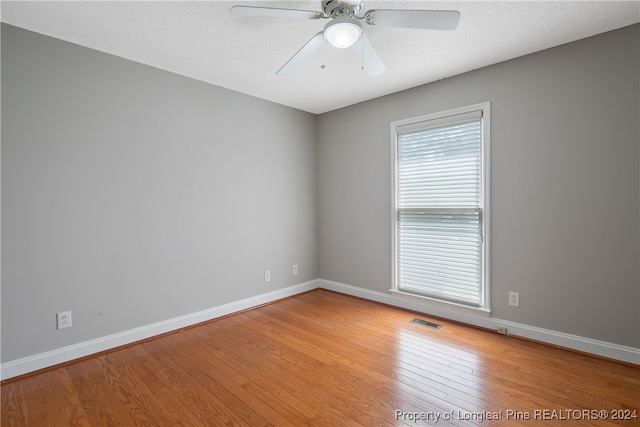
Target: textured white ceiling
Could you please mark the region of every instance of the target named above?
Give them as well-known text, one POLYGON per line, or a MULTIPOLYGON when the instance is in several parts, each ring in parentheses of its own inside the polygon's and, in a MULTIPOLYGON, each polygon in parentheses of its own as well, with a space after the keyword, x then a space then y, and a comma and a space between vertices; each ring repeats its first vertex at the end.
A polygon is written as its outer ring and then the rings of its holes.
POLYGON ((1 1, 1 20, 6 23, 241 92, 313 113, 321 113, 413 87, 579 39, 640 22, 640 2, 578 1, 365 1, 364 9, 417 9, 458 10, 462 14, 458 27, 454 32, 372 27, 365 25, 364 30, 388 69, 384 74, 373 78, 364 73, 351 49, 339 50, 326 44, 289 76, 276 76, 275 72, 313 36, 323 28, 327 20, 316 20, 236 16, 229 13, 230 6, 236 4, 321 10, 321 1, 178 1, 115 1, 111 2, 77 1, 67 2, 1 1))

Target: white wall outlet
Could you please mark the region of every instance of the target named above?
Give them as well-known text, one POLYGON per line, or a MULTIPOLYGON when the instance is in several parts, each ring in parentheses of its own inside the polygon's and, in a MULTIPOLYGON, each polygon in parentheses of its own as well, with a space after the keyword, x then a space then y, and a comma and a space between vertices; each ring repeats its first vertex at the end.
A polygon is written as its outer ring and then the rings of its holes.
POLYGON ((519 301, 519 293, 517 292, 509 292, 509 306, 519 307, 520 306, 519 301))
POLYGON ((293 275, 297 275, 298 273, 298 265, 293 265, 293 275))
POLYGON ((57 327, 58 330, 66 328, 70 328, 72 325, 72 318, 71 311, 67 311, 63 312, 56 313, 57 327))
POLYGON ((265 270, 264 275, 264 280, 265 282, 269 282, 271 279, 271 271, 269 270, 265 270))
POLYGON ((497 329, 497 333, 499 334, 506 335, 508 334, 507 329, 506 327, 502 326, 498 326, 497 329))

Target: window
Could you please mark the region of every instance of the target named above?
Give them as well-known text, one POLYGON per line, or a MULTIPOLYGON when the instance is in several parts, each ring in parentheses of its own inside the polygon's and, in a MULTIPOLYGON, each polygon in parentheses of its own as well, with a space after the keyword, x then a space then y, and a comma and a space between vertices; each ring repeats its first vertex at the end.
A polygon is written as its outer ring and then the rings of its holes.
POLYGON ((488 308, 488 217, 489 102, 468 107, 391 123, 394 164, 394 222, 394 281, 393 290, 484 309, 488 308))

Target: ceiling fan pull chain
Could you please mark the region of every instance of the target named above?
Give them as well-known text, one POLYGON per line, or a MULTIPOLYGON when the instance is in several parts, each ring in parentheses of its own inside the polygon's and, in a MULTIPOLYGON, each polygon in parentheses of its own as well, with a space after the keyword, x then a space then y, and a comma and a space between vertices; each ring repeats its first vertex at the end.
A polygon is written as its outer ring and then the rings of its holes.
POLYGON ((326 67, 325 66, 324 51, 324 47, 325 43, 323 38, 322 45, 322 60, 321 69, 323 69, 323 71, 326 67))
POLYGON ((364 70, 364 39, 362 34, 360 38, 361 44, 361 69, 364 70))

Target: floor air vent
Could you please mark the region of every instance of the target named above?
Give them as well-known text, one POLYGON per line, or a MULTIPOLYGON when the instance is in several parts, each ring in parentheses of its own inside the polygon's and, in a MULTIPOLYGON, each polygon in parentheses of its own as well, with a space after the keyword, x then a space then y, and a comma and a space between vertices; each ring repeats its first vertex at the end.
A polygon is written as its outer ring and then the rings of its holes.
POLYGON ((433 323, 428 321, 416 318, 414 318, 409 322, 419 324, 423 326, 426 326, 431 328, 438 329, 442 327, 442 325, 440 324, 433 323))

